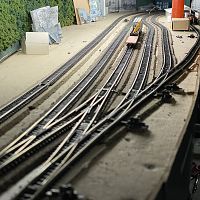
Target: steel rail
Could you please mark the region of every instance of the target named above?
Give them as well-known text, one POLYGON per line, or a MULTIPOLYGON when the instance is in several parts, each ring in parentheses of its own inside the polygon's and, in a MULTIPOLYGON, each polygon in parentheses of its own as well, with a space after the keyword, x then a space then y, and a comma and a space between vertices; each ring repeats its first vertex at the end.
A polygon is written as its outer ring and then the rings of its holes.
POLYGON ((162 74, 166 74, 167 76, 167 71, 168 73, 173 66, 174 66, 174 62, 172 56, 172 52, 170 43, 169 38, 169 30, 163 25, 156 20, 159 16, 154 18, 153 18, 152 22, 161 29, 162 33, 162 41, 165 41, 162 44, 162 54, 164 58, 163 61, 161 69, 157 77, 157 78, 161 76, 162 74))
MULTIPOLYGON (((143 91, 140 93, 142 93, 141 98, 138 102, 134 103, 127 112, 122 115, 115 120, 111 119, 115 116, 110 116, 106 120, 103 120, 97 124, 97 126, 88 131, 86 135, 77 142, 75 146, 82 145, 83 142, 89 138, 87 137, 91 137, 89 141, 86 145, 83 145, 81 149, 78 149, 75 155, 71 155, 71 154, 68 148, 67 151, 69 152, 68 156, 67 163, 63 164, 63 166, 46 182, 45 178, 44 180, 44 184, 42 188, 37 192, 35 196, 30 198, 30 199, 34 199, 39 198, 46 188, 50 187, 49 186, 48 184, 52 184, 56 177, 58 177, 69 165, 89 147, 101 137, 109 131, 119 123, 130 114, 140 105, 154 94, 165 84, 169 82, 173 78, 185 69, 187 66, 192 60, 194 55, 196 54, 199 49, 200 46, 199 37, 195 47, 190 51, 190 55, 192 58, 188 57, 189 53, 183 62, 180 63, 183 65, 177 65, 175 69, 171 69, 167 79, 166 78, 165 73, 143 91), (102 130, 99 129, 99 127, 104 125, 108 121, 112 122, 107 127, 102 130), (95 132, 97 130, 96 134, 90 134, 95 132)), ((124 108, 120 108, 121 111, 124 108)), ((40 169, 40 173, 42 169, 40 169)), ((30 188, 28 189, 32 189, 34 188, 30 188)), ((129 103, 131 102, 126 102, 129 103)))
MULTIPOLYGON (((159 16, 153 16, 155 17, 151 18, 151 22, 160 28, 162 32, 162 38, 164 42, 162 44, 162 51, 163 61, 161 69, 157 77, 153 82, 155 82, 163 75, 165 76, 161 79, 164 81, 167 77, 170 71, 174 65, 174 63, 172 57, 171 48, 169 40, 169 33, 168 29, 156 21, 156 18, 159 16)), ((124 109, 122 113, 120 114, 126 113, 129 108, 131 107, 135 100, 137 100, 137 96, 140 96, 141 90, 133 90, 133 93, 137 93, 135 95, 128 99, 129 92, 128 95, 124 99, 123 103, 127 102, 129 99, 133 99, 129 102, 131 103, 125 108, 124 106, 124 109)), ((114 113, 122 104, 122 103, 113 111, 114 113)), ((134 87, 134 84, 133 85, 134 87)), ((131 89, 132 91, 132 88, 131 89)))
MULTIPOLYGON (((73 152, 76 148, 77 144, 77 140, 81 140, 84 136, 86 132, 91 126, 96 119, 101 109, 107 100, 109 100, 109 97, 115 88, 116 88, 124 74, 127 68, 133 52, 133 49, 127 47, 127 48, 122 59, 109 78, 102 88, 98 91, 99 97, 94 98, 93 101, 84 114, 81 118, 72 129, 71 131, 57 148, 51 155, 41 166, 40 173, 46 171, 44 170, 48 170, 48 175, 58 168, 62 166, 68 158, 73 152), (104 96, 101 103, 97 108, 97 110, 93 111, 92 106, 98 98, 102 98, 100 97, 104 96), (85 129, 81 131, 81 129, 76 130, 81 127, 79 126, 84 126, 85 121, 86 121, 89 120, 91 121, 87 123, 89 126, 85 129), (50 167, 50 172, 49 170, 50 167)), ((42 183, 43 180, 39 179, 41 180, 36 181, 42 183)), ((37 184, 33 187, 36 189, 37 184)), ((38 169, 37 171, 36 169, 37 173, 38 175, 38 169)), ((35 174, 35 169, 34 172, 35 174)))
POLYGON ((29 103, 40 95, 56 82, 65 74, 76 64, 98 44, 122 19, 132 14, 127 14, 117 19, 107 28, 92 41, 80 51, 69 60, 62 66, 50 75, 43 80, 38 84, 34 86, 29 90, 24 93, 20 96, 15 99, 1 108, 0 109, 0 124, 12 116, 29 103))
MULTIPOLYGON (((63 131, 68 129, 68 126, 72 126, 75 121, 79 119, 79 124, 76 123, 75 127, 78 127, 78 125, 81 125, 82 121, 86 121, 86 115, 88 119, 92 118, 92 122, 90 122, 88 128, 89 128, 97 117, 97 110, 96 112, 92 111, 94 108, 98 106, 98 110, 100 111, 100 109, 105 101, 109 96, 109 95, 113 90, 119 82, 119 81, 122 77, 123 72, 124 73, 127 66, 132 55, 133 50, 131 49, 127 49, 119 65, 118 66, 113 72, 110 77, 101 89, 99 91, 97 96, 97 94, 92 97, 92 100, 88 107, 83 110, 86 110, 80 113, 77 113, 77 116, 76 116, 69 121, 63 121, 62 119, 62 125, 63 126, 54 128, 53 132, 53 135, 51 129, 50 132, 46 135, 45 139, 50 138, 48 137, 54 136, 54 134, 59 134, 60 131, 64 132, 63 131), (91 113, 95 113, 94 118, 91 117, 91 115, 87 115, 91 113), (120 66, 123 65, 122 67, 120 66)), ((28 154, 30 150, 31 150, 36 147, 41 143, 45 142, 43 137, 39 140, 36 141, 35 145, 31 143, 36 139, 36 135, 31 135, 28 139, 26 138, 24 144, 22 141, 20 145, 18 144, 17 143, 16 147, 11 147, 13 148, 7 150, 3 155, 4 156, 14 150, 18 147, 20 147, 13 155, 8 158, 10 159, 4 160, 3 160, 0 166, 0 172, 2 171, 6 171, 6 168, 12 163, 21 157, 28 154)), ((71 132, 67 135, 67 139, 69 136, 73 135, 76 129, 74 127, 71 132)), ((79 109, 75 109, 76 111, 79 109)))
POLYGON ((146 17, 142 19, 144 25, 147 26, 148 29, 146 39, 147 37, 147 40, 144 49, 142 53, 142 57, 135 77, 132 84, 128 91, 124 97, 121 101, 112 112, 115 112, 119 107, 130 99, 132 99, 136 97, 142 89, 143 88, 145 87, 147 78, 148 78, 150 68, 152 57, 153 43, 155 31, 153 26, 146 22, 147 17, 146 17))
MULTIPOLYGON (((73 153, 76 149, 79 140, 84 137, 87 131, 91 126, 96 118, 105 101, 108 97, 109 94, 119 82, 128 64, 133 51, 132 49, 128 48, 127 49, 123 58, 120 63, 116 69, 112 74, 105 85, 104 86, 99 92, 100 96, 105 95, 105 97, 102 102, 102 104, 97 108, 98 112, 92 112, 90 107, 87 109, 91 110, 88 112, 88 110, 85 111, 85 115, 82 116, 80 120, 74 127, 71 131, 63 141, 49 158, 44 164, 44 166, 50 166, 49 165, 50 163, 57 169, 58 166, 64 164, 73 153), (93 118, 89 115, 89 118, 92 118, 90 122, 89 121, 89 126, 85 127, 82 131, 80 129, 78 136, 77 134, 75 135, 77 128, 81 125, 83 120, 87 122, 87 119, 85 119, 88 114, 88 113, 92 113, 93 114, 93 118), (75 140, 70 137, 74 136, 75 140), (59 165, 58 161, 61 160, 59 165), (120 69, 121 73, 118 73, 120 69), (71 144, 69 140, 71 139, 71 144), (112 86, 111 82, 113 82, 112 86), (119 66, 123 65, 122 66, 122 67, 119 66), (72 142, 73 145, 71 145, 72 142)), ((47 168, 43 167, 43 170, 47 168)), ((51 167, 51 171, 53 171, 52 169, 51 167)), ((93 102, 95 99, 94 97, 93 102)))
MULTIPOLYGON (((50 179, 46 180, 43 180, 46 182, 39 188, 41 189, 32 196, 29 198, 33 200, 40 199, 44 193, 61 175, 61 174, 66 173, 66 169, 68 169, 71 164, 84 153, 93 145, 98 141, 104 136, 112 131, 113 128, 120 124, 120 122, 128 117, 133 114, 134 111, 146 101, 150 98, 159 90, 165 85, 169 83, 171 81, 175 79, 183 73, 183 71, 187 69, 190 64, 192 64, 193 60, 198 52, 200 47, 200 31, 194 27, 193 27, 196 32, 198 35, 198 39, 194 46, 193 47, 184 59, 184 60, 175 66, 175 68, 171 69, 169 73, 165 72, 168 73, 167 79, 164 73, 163 75, 162 75, 155 81, 144 90, 142 92, 142 96, 139 101, 131 106, 128 111, 113 121, 111 118, 107 118, 107 120, 101 120, 104 121, 103 123, 99 122, 98 125, 88 132, 88 134, 80 141, 79 142, 80 148, 73 156, 69 158, 67 162, 52 175, 52 173, 50 179), (109 119, 111 123, 102 130, 98 131, 99 125, 101 126, 106 123, 109 119), (82 143, 87 142, 86 145, 82 143)), ((23 193, 25 190, 26 186, 24 186, 21 192, 23 193)), ((41 169, 39 169, 39 173, 37 174, 41 174, 41 169)), ((34 188, 30 188, 28 189, 32 189, 34 188)), ((119 108, 122 109, 124 108, 119 108)))
MULTIPOLYGON (((129 64, 129 62, 132 56, 133 50, 132 48, 127 47, 127 48, 122 59, 109 78, 102 88, 100 89, 98 93, 100 93, 93 99, 93 103, 92 101, 91 104, 85 112, 85 113, 72 129, 70 132, 58 147, 51 155, 47 161, 45 163, 49 164, 48 163, 57 156, 59 157, 63 147, 66 149, 66 146, 69 141, 72 137, 78 138, 78 140, 84 136, 89 128, 93 125, 95 121, 98 121, 99 117, 100 116, 104 106, 105 106, 106 102, 108 102, 117 86, 119 83, 129 64), (96 101, 97 100, 102 97, 103 95, 104 97, 101 102, 99 102, 95 108, 93 105, 96 101)), ((71 149, 70 153, 74 152, 71 149)), ((74 146, 71 148, 75 148, 74 146)))
MULTIPOLYGON (((47 129, 43 129, 44 126, 47 121, 47 116, 50 114, 48 113, 52 114, 52 109, 54 112, 56 107, 57 109, 58 105, 61 105, 61 108, 66 107, 66 104, 71 106, 72 102, 73 101, 67 101, 65 102, 67 103, 63 103, 63 99, 66 100, 65 96, 57 105, 48 112, 45 116, 40 119, 35 123, 26 131, 13 142, 9 146, 9 147, 2 151, 0 155, 1 155, 1 160, 0 171, 4 169, 7 169, 8 164, 12 163, 22 155, 20 154, 26 152, 27 149, 29 149, 35 145, 31 144, 34 142, 32 141, 36 141, 36 146, 38 143, 36 139, 36 138, 40 137, 44 134, 43 138, 48 132, 51 137, 53 135, 47 131, 49 130, 47 129), (17 155, 15 154, 10 153, 10 149, 17 151, 15 149, 20 150, 17 155), (18 143, 23 144, 20 147, 18 143), (31 140, 27 140, 27 137, 31 138, 29 139, 31 140), (25 140, 25 142, 21 141, 25 140)), ((114 50, 119 44, 121 42, 128 31, 135 17, 129 22, 127 26, 118 37, 115 41, 113 45, 107 50, 106 55, 105 53, 106 58, 102 59, 95 68, 95 75, 96 75, 97 71, 99 71, 101 66, 105 66, 107 59, 111 59, 110 58, 114 50)), ((91 73, 86 77, 89 77, 89 79, 92 79, 91 73)), ((80 89, 77 91, 77 88, 75 88, 74 91, 77 92, 80 92, 80 89)), ((69 126, 68 122, 63 123, 69 126)), ((67 130, 69 128, 65 126, 64 126, 67 130)), ((94 80, 96 76, 92 77, 94 80)), ((57 129, 60 131, 59 127, 57 129)), ((74 120, 71 122, 74 123, 74 120)), ((55 131, 56 133, 57 135, 57 131, 55 131)), ((73 96, 77 95, 75 94, 76 95, 71 95, 73 96)))

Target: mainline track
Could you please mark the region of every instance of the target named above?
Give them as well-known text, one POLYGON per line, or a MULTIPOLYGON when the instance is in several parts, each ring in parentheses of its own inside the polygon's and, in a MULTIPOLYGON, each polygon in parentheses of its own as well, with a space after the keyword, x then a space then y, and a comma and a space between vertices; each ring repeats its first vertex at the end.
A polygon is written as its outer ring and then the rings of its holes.
POLYGON ((65 74, 76 64, 90 51, 111 31, 122 19, 130 15, 130 14, 121 17, 116 20, 105 30, 99 35, 91 42, 85 47, 75 55, 61 67, 49 76, 33 87, 31 89, 15 99, 0 109, 0 124, 12 116, 25 106, 47 90, 48 90, 50 86, 51 86, 65 74))

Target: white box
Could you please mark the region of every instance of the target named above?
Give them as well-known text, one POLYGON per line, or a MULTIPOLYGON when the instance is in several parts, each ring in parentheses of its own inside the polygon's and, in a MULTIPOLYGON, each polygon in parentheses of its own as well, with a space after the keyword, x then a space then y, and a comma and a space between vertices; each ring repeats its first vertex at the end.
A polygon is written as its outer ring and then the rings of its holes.
POLYGON ((195 12, 195 17, 198 19, 200 19, 200 12, 195 12))
POLYGON ((25 41, 22 42, 22 51, 27 54, 38 55, 45 55, 49 54, 49 33, 47 32, 26 32, 26 36, 25 41))
POLYGON ((172 30, 176 30, 181 31, 181 30, 188 31, 190 27, 190 22, 188 18, 172 18, 172 30))

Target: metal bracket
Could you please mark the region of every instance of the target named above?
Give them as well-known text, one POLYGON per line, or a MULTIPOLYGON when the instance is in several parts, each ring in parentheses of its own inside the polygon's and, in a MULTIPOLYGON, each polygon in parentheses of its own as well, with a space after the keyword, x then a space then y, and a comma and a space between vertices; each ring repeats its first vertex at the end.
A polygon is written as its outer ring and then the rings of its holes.
POLYGON ((148 128, 148 124, 147 126, 144 122, 143 123, 139 117, 132 117, 126 121, 122 121, 120 122, 128 128, 128 129, 133 130, 138 129, 147 130, 148 128))
POLYGON ((177 84, 178 83, 171 83, 173 84, 166 85, 165 88, 171 92, 178 94, 186 95, 185 94, 185 93, 184 89, 180 88, 177 84))
POLYGON ((162 92, 161 101, 165 103, 171 103, 172 97, 173 96, 169 93, 171 92, 167 90, 163 90, 162 92))
POLYGON ((49 200, 53 199, 52 200, 58 199, 63 200, 67 199, 70 200, 83 200, 87 199, 83 196, 78 194, 79 193, 75 190, 74 189, 70 184, 66 185, 59 186, 61 187, 58 189, 51 189, 50 191, 46 192, 46 196, 49 200))
POLYGON ((171 103, 173 98, 172 95, 171 95, 169 90, 165 89, 161 92, 157 93, 156 93, 155 97, 157 98, 161 98, 161 101, 164 103, 171 103))

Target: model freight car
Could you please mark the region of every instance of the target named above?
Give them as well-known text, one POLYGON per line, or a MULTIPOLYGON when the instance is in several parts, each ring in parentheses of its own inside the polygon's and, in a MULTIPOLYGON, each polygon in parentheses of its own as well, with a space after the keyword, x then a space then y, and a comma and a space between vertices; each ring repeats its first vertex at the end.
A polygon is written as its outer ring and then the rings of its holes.
POLYGON ((126 41, 127 46, 134 47, 134 46, 137 42, 141 31, 142 21, 141 19, 135 22, 134 23, 132 31, 131 31, 129 36, 126 41))

